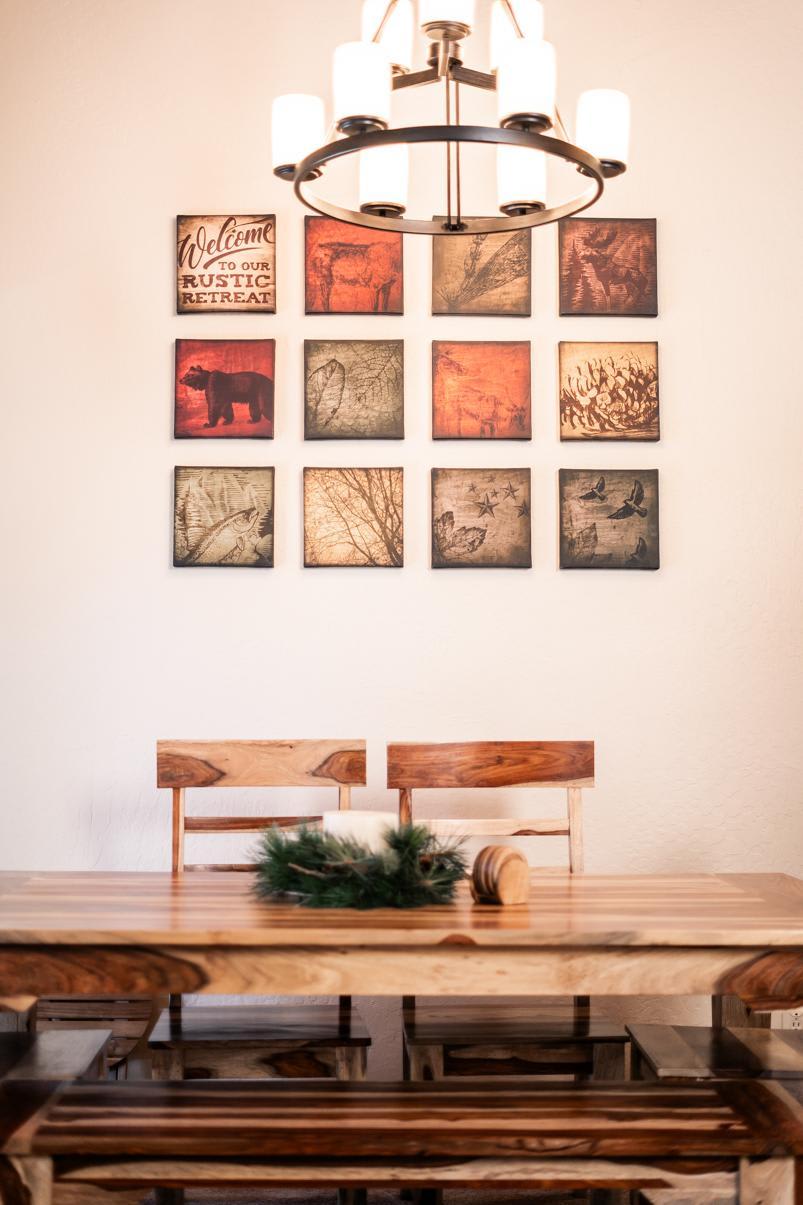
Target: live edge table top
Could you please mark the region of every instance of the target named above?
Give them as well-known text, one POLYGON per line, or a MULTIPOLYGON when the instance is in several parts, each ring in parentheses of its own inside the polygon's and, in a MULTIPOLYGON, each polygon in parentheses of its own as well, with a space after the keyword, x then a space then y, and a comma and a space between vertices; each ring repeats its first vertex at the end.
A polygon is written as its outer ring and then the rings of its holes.
POLYGON ((348 992, 359 994, 639 994, 734 993, 757 1007, 791 1007, 803 993, 803 881, 783 874, 599 875, 533 874, 529 904, 505 908, 474 905, 464 885, 455 904, 405 911, 309 910, 288 902, 261 902, 252 893, 252 876, 243 872, 144 873, 1 872, 0 877, 0 997, 80 992, 135 991, 277 992, 284 995, 348 992))

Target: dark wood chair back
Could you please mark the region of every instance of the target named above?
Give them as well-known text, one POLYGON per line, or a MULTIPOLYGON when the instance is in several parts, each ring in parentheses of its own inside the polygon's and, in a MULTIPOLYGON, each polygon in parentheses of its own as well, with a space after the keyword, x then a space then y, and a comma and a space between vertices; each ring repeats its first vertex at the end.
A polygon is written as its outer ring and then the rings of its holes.
POLYGON ((161 740, 157 743, 157 786, 172 789, 172 868, 175 875, 192 870, 253 870, 250 864, 187 864, 185 860, 185 837, 187 833, 256 833, 271 824, 289 828, 321 822, 322 816, 191 816, 186 814, 186 792, 188 788, 332 787, 338 789, 337 808, 348 809, 351 802, 351 787, 366 784, 366 746, 363 740, 308 740, 286 741, 264 740, 193 741, 161 740))
POLYGON ((455 743, 393 743, 387 747, 387 786, 399 791, 399 817, 401 824, 413 821, 413 791, 422 789, 562 788, 566 790, 566 818, 524 819, 520 817, 458 818, 451 816, 428 820, 438 832, 458 833, 470 836, 528 836, 561 837, 567 839, 569 871, 579 874, 583 868, 582 788, 594 786, 594 741, 476 741, 455 743))

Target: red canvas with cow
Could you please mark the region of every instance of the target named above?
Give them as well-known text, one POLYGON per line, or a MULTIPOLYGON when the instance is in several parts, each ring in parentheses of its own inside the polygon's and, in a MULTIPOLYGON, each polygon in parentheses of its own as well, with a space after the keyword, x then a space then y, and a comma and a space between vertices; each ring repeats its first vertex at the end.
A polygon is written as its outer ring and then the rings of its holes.
POLYGON ((258 340, 177 339, 175 354, 175 412, 174 433, 176 438, 272 438, 274 433, 275 340, 258 340))
POLYGON ((403 314, 403 255, 401 234, 359 227, 324 217, 307 217, 305 221, 305 308, 307 314, 331 313, 350 314, 403 314))

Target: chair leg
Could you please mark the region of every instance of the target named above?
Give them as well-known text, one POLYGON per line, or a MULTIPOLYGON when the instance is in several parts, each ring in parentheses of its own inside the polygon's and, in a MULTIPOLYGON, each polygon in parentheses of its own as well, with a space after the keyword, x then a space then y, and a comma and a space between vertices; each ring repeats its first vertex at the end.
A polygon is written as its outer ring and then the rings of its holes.
POLYGON ((423 1081, 442 1080, 444 1076, 444 1052, 441 1046, 418 1046, 408 1047, 407 1051, 409 1066, 409 1077, 411 1081, 423 1081))
POLYGON ((182 1080, 184 1076, 184 1062, 182 1050, 177 1048, 153 1051, 151 1055, 152 1080, 167 1081, 182 1080))
POLYGON ((593 1061, 592 1080, 622 1080, 626 1078, 625 1065, 626 1049, 623 1043, 606 1042, 595 1044, 593 1048, 593 1061))
POLYGON ((367 1205, 367 1189, 348 1189, 340 1188, 337 1193, 338 1205, 367 1205))
POLYGON ((45 1158, 0 1158, 0 1203, 7 1202, 12 1205, 22 1201, 27 1205, 52 1205, 53 1195, 53 1173, 52 1160, 45 1158))
POLYGON ((155 1205, 184 1205, 185 1197, 185 1190, 182 1188, 163 1188, 156 1188, 154 1193, 155 1205))
POLYGON ((359 1047, 339 1047, 335 1053, 335 1078, 344 1081, 364 1081, 366 1077, 367 1059, 367 1047, 361 1046, 359 1047))
POLYGON ((770 1158, 760 1161, 741 1159, 738 1180, 738 1205, 795 1205, 795 1160, 791 1158, 770 1158))

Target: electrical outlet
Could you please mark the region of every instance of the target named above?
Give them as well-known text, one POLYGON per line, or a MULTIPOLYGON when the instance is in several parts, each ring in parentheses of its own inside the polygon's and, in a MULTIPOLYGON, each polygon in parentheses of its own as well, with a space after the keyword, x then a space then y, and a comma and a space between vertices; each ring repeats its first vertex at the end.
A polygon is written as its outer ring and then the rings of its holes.
POLYGON ((786 1030, 803 1031, 803 1009, 788 1010, 781 1013, 781 1028, 786 1030))

